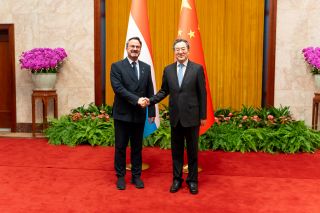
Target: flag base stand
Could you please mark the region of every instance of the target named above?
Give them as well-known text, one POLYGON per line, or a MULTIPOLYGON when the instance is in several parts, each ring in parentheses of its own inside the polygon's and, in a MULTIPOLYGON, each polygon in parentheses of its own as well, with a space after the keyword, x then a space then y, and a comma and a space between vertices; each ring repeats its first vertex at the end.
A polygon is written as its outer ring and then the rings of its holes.
MULTIPOLYGON (((151 166, 149 164, 143 163, 142 164, 142 170, 146 170, 151 166)), ((131 170, 132 165, 130 164, 126 164, 126 170, 132 171, 131 170)))
MULTIPOLYGON (((183 173, 188 173, 188 165, 186 164, 184 165, 183 166, 183 173)), ((201 172, 202 170, 202 168, 198 166, 198 172, 201 172)))

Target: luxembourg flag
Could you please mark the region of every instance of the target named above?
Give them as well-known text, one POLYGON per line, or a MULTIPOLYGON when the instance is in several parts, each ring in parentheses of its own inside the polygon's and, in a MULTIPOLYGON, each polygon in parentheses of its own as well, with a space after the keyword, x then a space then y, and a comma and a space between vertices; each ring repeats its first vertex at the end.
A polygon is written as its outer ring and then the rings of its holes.
MULTIPOLYGON (((155 76, 153 63, 152 56, 151 40, 150 38, 149 23, 147 11, 147 0, 132 0, 131 7, 126 38, 126 42, 130 37, 139 37, 142 42, 142 47, 139 59, 140 60, 150 65, 151 67, 151 71, 154 91, 154 95, 157 90, 156 85, 155 76)), ((155 105, 156 113, 155 123, 149 123, 148 118, 148 110, 147 113, 146 120, 144 130, 144 137, 146 137, 154 132, 158 128, 160 124, 159 113, 158 105, 155 105)), ((124 57, 127 57, 127 53, 124 49, 124 57)))

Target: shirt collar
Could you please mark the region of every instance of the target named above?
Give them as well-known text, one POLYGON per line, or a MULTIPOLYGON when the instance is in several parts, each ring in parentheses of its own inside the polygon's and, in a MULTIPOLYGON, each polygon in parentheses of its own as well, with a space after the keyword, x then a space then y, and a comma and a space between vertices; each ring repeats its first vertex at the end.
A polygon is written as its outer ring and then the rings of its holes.
MULTIPOLYGON (((128 60, 131 65, 133 61, 134 63, 134 61, 127 57, 128 60)), ((138 60, 135 61, 138 66, 138 60)))
MULTIPOLYGON (((185 66, 183 67, 187 67, 188 62, 188 58, 184 63, 181 63, 185 66)), ((178 67, 180 63, 177 61, 177 67, 178 67)))

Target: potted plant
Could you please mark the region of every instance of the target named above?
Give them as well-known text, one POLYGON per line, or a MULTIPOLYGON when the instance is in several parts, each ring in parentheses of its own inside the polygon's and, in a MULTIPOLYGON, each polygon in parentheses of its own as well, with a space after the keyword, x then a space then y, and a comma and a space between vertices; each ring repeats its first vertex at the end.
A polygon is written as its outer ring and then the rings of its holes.
POLYGON ((56 75, 61 67, 63 62, 67 56, 66 51, 62 48, 54 48, 56 49, 48 48, 35 48, 28 51, 23 52, 20 57, 19 61, 22 69, 25 69, 30 71, 32 75, 32 79, 35 86, 34 90, 49 90, 53 89, 56 81, 56 75))
POLYGON ((307 47, 302 50, 302 52, 304 56, 305 61, 311 66, 311 70, 310 71, 315 77, 315 82, 318 90, 319 88, 320 90, 320 74, 320 47, 307 47))

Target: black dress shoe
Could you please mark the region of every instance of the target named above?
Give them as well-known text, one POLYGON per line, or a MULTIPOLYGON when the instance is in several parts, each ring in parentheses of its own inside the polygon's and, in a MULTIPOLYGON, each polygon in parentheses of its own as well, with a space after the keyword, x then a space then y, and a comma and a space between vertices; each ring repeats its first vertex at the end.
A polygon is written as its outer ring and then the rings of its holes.
POLYGON ((178 180, 174 180, 171 186, 170 191, 171 193, 175 193, 176 192, 181 188, 182 182, 178 180))
POLYGON ((198 192, 198 184, 195 182, 189 182, 188 184, 190 193, 193 194, 197 194, 198 192))
POLYGON ((126 187, 125 181, 124 177, 118 177, 118 179, 116 185, 118 190, 124 190, 126 187))
POLYGON ((134 184, 136 188, 140 189, 144 188, 144 184, 142 180, 139 178, 132 178, 131 183, 133 183, 134 184))

